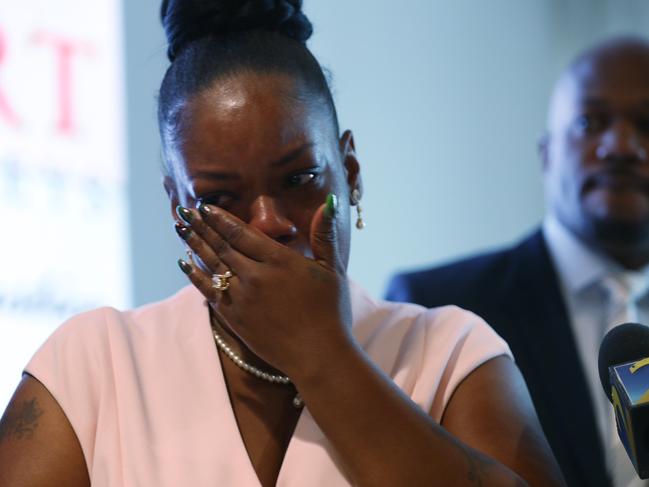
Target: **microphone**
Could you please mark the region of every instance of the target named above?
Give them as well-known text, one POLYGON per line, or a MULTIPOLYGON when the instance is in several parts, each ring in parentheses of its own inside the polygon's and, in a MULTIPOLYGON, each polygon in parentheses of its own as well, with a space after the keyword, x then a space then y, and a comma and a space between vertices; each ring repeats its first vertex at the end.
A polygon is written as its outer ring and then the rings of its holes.
POLYGON ((649 479, 649 327, 634 323, 626 323, 611 329, 605 336, 599 349, 598 362, 599 376, 604 391, 614 409, 618 434, 635 469, 641 479, 649 479))

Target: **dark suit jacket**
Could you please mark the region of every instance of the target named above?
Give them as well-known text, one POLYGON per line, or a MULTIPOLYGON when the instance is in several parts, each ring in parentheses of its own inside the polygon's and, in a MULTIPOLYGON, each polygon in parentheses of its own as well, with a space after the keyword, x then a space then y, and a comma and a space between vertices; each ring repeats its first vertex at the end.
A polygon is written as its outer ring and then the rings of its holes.
POLYGON ((456 304, 481 316, 508 342, 518 365, 526 381, 540 421, 569 486, 600 487, 612 485, 605 470, 605 459, 588 387, 569 322, 565 303, 561 294, 558 280, 541 231, 537 231, 513 248, 481 255, 433 269, 397 275, 390 282, 387 294, 389 300, 413 302, 429 307, 451 304, 456 304))

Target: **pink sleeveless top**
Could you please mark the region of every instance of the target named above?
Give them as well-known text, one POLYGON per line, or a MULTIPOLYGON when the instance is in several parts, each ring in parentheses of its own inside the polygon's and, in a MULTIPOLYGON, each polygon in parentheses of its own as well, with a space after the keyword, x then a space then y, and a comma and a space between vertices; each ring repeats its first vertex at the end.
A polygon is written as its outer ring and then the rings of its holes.
MULTIPOLYGON (((88 468, 93 487, 169 487, 260 486, 237 427, 226 389, 218 354, 211 333, 207 306, 201 294, 193 287, 186 287, 169 299, 127 312, 104 308, 78 315, 61 326, 44 344, 26 367, 26 371, 44 384, 63 409, 79 439, 88 468)), ((498 355, 511 355, 508 346, 476 315, 452 306, 428 310, 415 305, 374 301, 352 283, 353 334, 369 356, 416 403, 439 420, 456 386, 479 365, 498 355)), ((282 487, 330 487, 350 485, 334 451, 306 407, 302 413, 288 448, 277 482, 282 487)))

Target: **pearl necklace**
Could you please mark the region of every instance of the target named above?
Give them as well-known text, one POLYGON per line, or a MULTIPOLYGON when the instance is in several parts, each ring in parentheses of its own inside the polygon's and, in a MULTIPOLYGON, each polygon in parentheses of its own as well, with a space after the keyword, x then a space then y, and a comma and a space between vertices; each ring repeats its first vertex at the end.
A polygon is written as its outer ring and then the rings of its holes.
MULTIPOLYGON (((260 379, 273 383, 277 383, 287 385, 291 384, 290 378, 286 376, 277 374, 272 374, 265 372, 258 368, 246 362, 234 351, 225 342, 216 330, 214 326, 212 326, 213 335, 218 349, 224 353, 233 363, 243 370, 260 379)), ((298 393, 293 400, 292 403, 294 407, 299 408, 303 406, 303 401, 298 393)))

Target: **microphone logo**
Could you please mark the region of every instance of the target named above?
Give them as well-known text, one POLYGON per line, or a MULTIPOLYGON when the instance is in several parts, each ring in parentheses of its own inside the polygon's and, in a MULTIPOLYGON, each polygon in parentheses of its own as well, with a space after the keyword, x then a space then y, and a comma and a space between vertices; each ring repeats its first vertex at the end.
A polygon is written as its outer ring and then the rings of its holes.
POLYGON ((640 412, 649 407, 649 357, 625 363, 610 367, 611 401, 614 408, 617 429, 619 437, 641 478, 647 478, 646 462, 640 460, 647 457, 647 451, 646 438, 644 434, 637 435, 639 431, 646 431, 646 423, 647 415, 640 412))
POLYGON ((628 434, 632 425, 631 424, 631 419, 627 413, 626 415, 624 409, 622 406, 619 395, 615 386, 611 386, 611 401, 614 409, 616 424, 618 435, 630 458, 636 458, 636 450, 635 443, 633 439, 633 435, 628 434))
POLYGON ((626 323, 615 327, 606 334, 600 346, 598 357, 598 370, 603 390, 613 405, 616 421, 616 427, 619 438, 640 478, 645 479, 649 478, 649 327, 635 323, 626 323))

